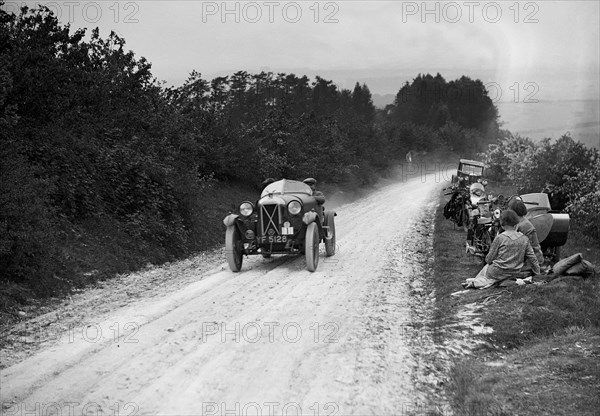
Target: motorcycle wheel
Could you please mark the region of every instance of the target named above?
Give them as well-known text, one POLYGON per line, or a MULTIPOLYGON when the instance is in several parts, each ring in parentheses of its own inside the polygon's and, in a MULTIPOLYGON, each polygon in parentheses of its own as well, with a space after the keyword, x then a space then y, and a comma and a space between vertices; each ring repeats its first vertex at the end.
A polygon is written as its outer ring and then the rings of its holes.
POLYGON ((467 209, 465 208, 464 207, 461 211, 461 220, 463 228, 465 232, 468 232, 469 228, 469 214, 467 209))
POLYGON ((476 230, 474 238, 477 251, 486 256, 488 252, 489 252, 492 240, 488 228, 481 228, 478 230, 476 230))

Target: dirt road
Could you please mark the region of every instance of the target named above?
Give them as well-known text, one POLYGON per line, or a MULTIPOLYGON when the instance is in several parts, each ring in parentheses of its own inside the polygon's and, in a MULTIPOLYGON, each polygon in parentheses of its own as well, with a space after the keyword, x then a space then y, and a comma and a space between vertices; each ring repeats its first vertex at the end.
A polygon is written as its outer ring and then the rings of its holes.
MULTIPOLYGON (((406 414, 429 400, 418 386, 427 377, 427 363, 406 330, 415 327, 415 311, 432 301, 422 275, 432 232, 431 220, 442 184, 429 175, 427 181, 416 178, 383 186, 368 197, 337 209, 337 254, 326 259, 323 247, 317 272, 306 272, 304 258, 282 257, 267 260, 260 257, 245 258, 242 273, 230 273, 222 256, 206 271, 185 267, 185 285, 172 267, 152 270, 152 274, 170 273, 170 280, 179 282, 179 288, 117 298, 108 288, 83 296, 67 309, 87 309, 85 321, 76 327, 67 327, 59 339, 1 372, 1 398, 4 414, 134 414, 187 415, 289 414, 328 415, 406 414)), ((141 276, 130 275, 126 278, 141 281, 141 276)))

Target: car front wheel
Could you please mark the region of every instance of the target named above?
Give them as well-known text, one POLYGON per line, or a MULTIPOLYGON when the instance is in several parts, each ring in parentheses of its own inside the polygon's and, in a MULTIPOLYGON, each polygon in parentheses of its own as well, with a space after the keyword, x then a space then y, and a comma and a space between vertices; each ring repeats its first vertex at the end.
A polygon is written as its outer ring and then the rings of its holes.
POLYGON ((305 242, 305 250, 306 266, 308 271, 314 272, 317 268, 318 263, 319 259, 319 232, 317 224, 313 222, 314 223, 309 224, 307 228, 305 242))
POLYGON ((226 234, 226 240, 225 244, 226 256, 230 269, 234 272, 238 272, 241 270, 243 259, 242 245, 241 236, 239 231, 235 225, 227 227, 226 234))
POLYGON ((334 216, 335 218, 335 212, 325 212, 325 226, 327 226, 327 232, 325 238, 325 247, 327 256, 333 256, 335 253, 336 244, 335 225, 334 216))

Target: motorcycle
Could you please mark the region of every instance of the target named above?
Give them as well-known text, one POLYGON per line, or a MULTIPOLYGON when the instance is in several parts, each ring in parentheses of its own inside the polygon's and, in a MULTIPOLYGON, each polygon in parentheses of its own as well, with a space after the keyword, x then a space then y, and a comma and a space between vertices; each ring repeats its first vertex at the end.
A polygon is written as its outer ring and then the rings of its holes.
POLYGON ((456 226, 462 227, 466 230, 468 229, 469 221, 468 201, 470 197, 468 188, 460 183, 444 189, 444 191, 451 190, 443 195, 451 195, 450 199, 446 204, 444 208, 444 217, 451 220, 456 226))
POLYGON ((506 208, 506 202, 502 194, 494 198, 488 198, 484 196, 478 196, 475 201, 475 206, 471 211, 470 221, 466 244, 466 252, 482 258, 483 259, 487 254, 493 241, 498 234, 503 231, 500 224, 500 215, 502 210, 506 208))

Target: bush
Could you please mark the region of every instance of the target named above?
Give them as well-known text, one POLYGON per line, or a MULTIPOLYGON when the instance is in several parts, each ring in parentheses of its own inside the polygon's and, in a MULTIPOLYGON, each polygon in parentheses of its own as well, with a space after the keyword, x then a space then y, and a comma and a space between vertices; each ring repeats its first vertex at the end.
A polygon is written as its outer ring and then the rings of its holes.
POLYGON ((568 195, 569 201, 566 209, 577 222, 582 225, 583 231, 600 243, 600 158, 596 157, 595 163, 592 167, 585 169, 579 169, 574 176, 567 175, 561 189, 564 194, 568 195))
POLYGON ((496 144, 490 145, 483 158, 488 167, 489 177, 498 180, 506 177, 518 189, 518 193, 548 192, 552 209, 566 210, 581 227, 586 234, 600 242, 600 156, 597 149, 591 149, 579 142, 574 141, 569 135, 565 135, 554 142, 547 138, 537 144, 527 138, 513 135, 509 133, 496 144))

